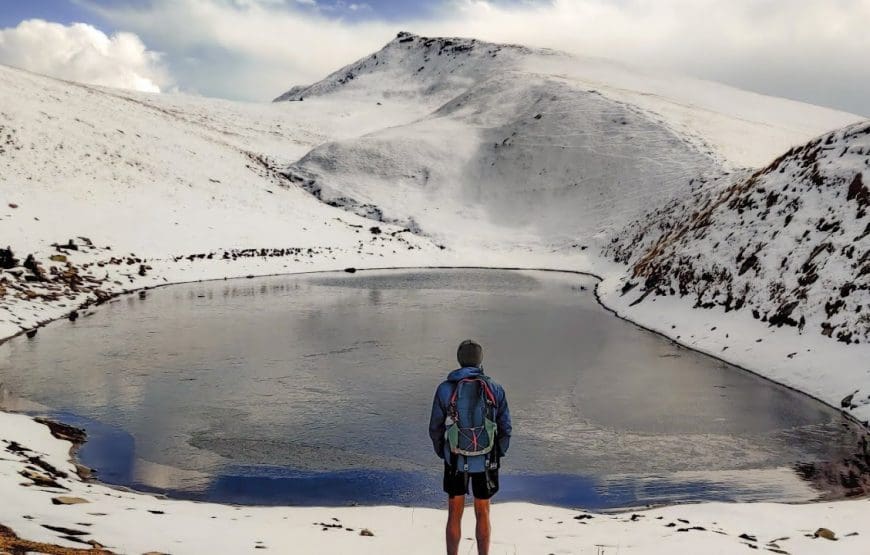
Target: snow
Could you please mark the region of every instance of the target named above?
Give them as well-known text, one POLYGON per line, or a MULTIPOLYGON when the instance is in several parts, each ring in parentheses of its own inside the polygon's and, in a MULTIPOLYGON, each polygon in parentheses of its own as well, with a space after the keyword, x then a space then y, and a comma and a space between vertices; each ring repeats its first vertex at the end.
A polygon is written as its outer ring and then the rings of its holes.
MULTIPOLYGON (((44 461, 68 473, 75 472, 66 455, 71 444, 53 438, 47 428, 22 415, 3 414, 0 423, 4 452, 0 462, 0 520, 23 538, 73 547, 83 547, 44 525, 82 531, 81 541, 93 540, 109 549, 130 553, 254 553, 265 547, 269 552, 382 553, 442 553, 444 511, 408 507, 272 508, 240 507, 160 499, 83 482, 74 478, 57 480, 67 490, 20 486, 24 457, 40 456, 44 461), (12 440, 26 445, 34 451, 19 456, 4 449, 12 440), (79 498, 87 503, 54 506, 52 499, 61 496, 79 498), (367 528, 374 536, 359 536, 367 528)), ((623 553, 667 554, 676 553, 745 553, 745 543, 763 547, 774 545, 792 554, 859 553, 870 532, 870 525, 863 516, 870 505, 868 500, 800 505, 762 504, 709 504, 671 507, 616 515, 593 515, 578 511, 519 503, 494 504, 492 553, 540 552, 561 553, 623 553), (840 539, 836 541, 810 537, 821 527, 831 529, 840 539), (740 539, 741 534, 752 536, 754 540, 740 539)), ((463 523, 466 538, 473 533, 473 510, 467 509, 463 523)), ((472 549, 472 540, 464 539, 460 550, 472 549)))
MULTIPOLYGON (((278 97, 276 101, 304 98, 306 102, 317 97, 364 98, 393 101, 398 98, 414 98, 430 108, 458 97, 456 93, 494 79, 509 79, 522 86, 531 76, 562 83, 578 91, 593 90, 611 100, 638 109, 713 155, 730 168, 763 166, 792 146, 827 131, 860 121, 860 116, 790 100, 762 95, 713 82, 647 71, 599 58, 577 56, 556 51, 490 43, 464 38, 430 38, 402 33, 380 51, 343 68, 314 85, 296 88, 278 97)), ((485 104, 487 110, 500 110, 497 101, 485 104)), ((508 112, 513 106, 509 104, 500 108, 508 112)))
POLYGON ((452 244, 463 244, 467 221, 475 221, 477 240, 503 244, 504 233, 510 233, 519 243, 563 245, 605 229, 617 229, 650 206, 687 190, 690 179, 700 173, 720 171, 714 161, 678 139, 670 131, 627 108, 593 93, 578 91, 550 80, 524 79, 519 86, 514 75, 507 78, 493 78, 424 119, 411 124, 317 147, 287 171, 322 187, 328 197, 348 196, 361 203, 379 205, 387 219, 408 225, 408 217, 425 233, 452 244))
POLYGON ((689 139, 701 149, 709 151, 729 169, 763 166, 791 147, 823 132, 857 122, 863 118, 856 115, 785 99, 767 96, 713 82, 618 65, 608 60, 580 58, 553 51, 550 55, 528 60, 525 66, 531 71, 555 74, 579 86, 593 87, 609 98, 638 107, 689 139))
POLYGON ((840 129, 792 150, 766 168, 732 182, 713 183, 632 225, 607 248, 614 258, 631 266, 630 275, 608 285, 605 302, 661 331, 708 352, 753 368, 759 355, 765 358, 764 375, 808 392, 836 406, 849 395, 854 394, 847 406, 861 420, 870 418, 870 364, 870 321, 866 315, 870 300, 870 195, 864 183, 870 182, 870 124, 862 123, 840 129), (679 296, 692 302, 674 303, 662 296, 679 296), (637 286, 623 295, 618 289, 628 284, 637 286), (754 321, 748 326, 746 312, 750 312, 754 321), (677 306, 699 307, 688 311, 677 306))
MULTIPOLYGON (((595 272, 604 278, 597 291, 604 304, 623 316, 689 345, 835 404, 853 391, 852 415, 870 419, 866 274, 857 262, 868 250, 856 199, 845 200, 856 172, 868 185, 866 135, 852 135, 857 116, 680 77, 655 75, 601 60, 462 39, 429 39, 403 34, 380 51, 311 86, 296 88, 271 105, 247 104, 178 95, 147 95, 68 83, 0 66, 0 247, 10 246, 19 266, 0 272, 0 337, 6 338, 129 290, 194 280, 339 269, 452 265, 545 268, 595 272), (675 259, 694 257, 693 276, 713 267, 735 273, 736 249, 760 239, 768 237, 754 274, 731 288, 749 287, 744 309, 726 311, 715 295, 710 309, 694 308, 699 280, 692 280, 692 295, 651 295, 636 305, 642 287, 621 294, 642 256, 657 260, 661 283, 674 279, 675 259), (824 239, 833 244, 793 313, 805 316, 805 327, 776 327, 751 316, 751 307, 773 315, 787 297, 771 300, 764 295, 781 276, 793 292, 807 252, 824 239), (654 253, 656 236, 678 226, 709 199, 729 190, 748 202, 742 212, 715 210, 707 234, 654 253), (758 194, 788 188, 770 209, 781 210, 793 196, 803 201, 784 232, 773 216, 762 218, 767 202, 758 194), (824 312, 831 292, 849 282, 856 286, 837 315, 824 312), (792 147, 804 144, 754 180, 750 176, 792 147), (822 216, 840 223, 836 231, 816 229, 822 216), (19 264, 32 253, 42 278, 19 264), (798 252, 780 272, 781 256, 792 247, 798 252), (835 128, 830 144, 810 140, 835 128), (830 338, 818 333, 824 321, 835 327, 830 338), (837 341, 844 329, 861 343, 837 341)), ((78 480, 69 461, 69 443, 52 438, 46 427, 20 415, 0 412, 0 522, 24 538, 75 546, 42 524, 87 530, 87 537, 123 552, 253 552, 259 540, 273 552, 422 552, 442 552, 443 511, 396 507, 319 509, 230 507, 159 499, 78 480), (34 454, 70 475, 56 480, 87 504, 52 505, 59 491, 33 486, 20 473, 34 454), (354 531, 314 525, 334 518, 354 531), (13 440, 33 452, 9 450, 13 440), (375 537, 358 536, 365 526, 375 537)), ((853 553, 868 549, 867 500, 800 505, 707 504, 585 519, 575 511, 524 504, 494 505, 495 552, 648 553, 744 553, 748 542, 764 549, 771 540, 789 553, 853 553), (839 541, 806 537, 821 526, 836 531, 839 541)))
POLYGON ((691 181, 701 176, 715 178, 743 167, 765 164, 792 146, 823 132, 860 120, 858 116, 742 91, 714 83, 670 76, 656 76, 605 61, 510 45, 497 45, 466 39, 435 39, 403 34, 380 51, 338 71, 317 84, 288 93, 278 99, 332 100, 338 103, 368 98, 386 112, 397 99, 416 98, 423 112, 417 119, 348 138, 324 142, 284 171, 302 186, 365 215, 370 204, 379 207, 385 220, 419 228, 422 233, 454 246, 467 242, 467 221, 475 221, 474 244, 490 249, 504 247, 503 236, 510 234, 514 244, 540 249, 562 249, 600 233, 614 233, 644 213, 691 192, 691 181))
MULTIPOLYGON (((343 268, 370 259, 369 265, 397 265, 409 260, 427 261, 426 252, 440 250, 429 240, 410 234, 390 235, 401 230, 386 224, 380 236, 367 233, 373 222, 328 207, 297 187, 288 187, 269 170, 267 156, 279 151, 277 143, 292 134, 285 156, 297 156, 325 133, 337 132, 345 119, 353 129, 373 125, 367 116, 342 117, 327 109, 325 130, 281 104, 261 106, 255 119, 253 106, 184 98, 138 95, 75 85, 0 67, 0 125, 3 144, 0 159, 4 205, 0 209, 0 234, 21 262, 32 252, 47 272, 73 269, 86 279, 84 283, 17 283, 0 300, 0 324, 7 335, 68 313, 71 308, 104 292, 110 294, 143 286, 237 275, 343 268), (227 272, 223 254, 234 249, 299 249, 303 252, 268 258, 255 256, 242 268, 227 272), (24 290, 58 297, 52 302, 26 299, 24 290), (79 248, 61 252, 51 244, 66 244, 71 238, 79 248), (51 255, 65 255, 72 266, 48 260, 51 255), (213 260, 174 260, 200 254, 213 260), (140 263, 152 267, 139 276, 140 263)), ((400 108, 394 116, 401 120, 407 112, 400 108)))

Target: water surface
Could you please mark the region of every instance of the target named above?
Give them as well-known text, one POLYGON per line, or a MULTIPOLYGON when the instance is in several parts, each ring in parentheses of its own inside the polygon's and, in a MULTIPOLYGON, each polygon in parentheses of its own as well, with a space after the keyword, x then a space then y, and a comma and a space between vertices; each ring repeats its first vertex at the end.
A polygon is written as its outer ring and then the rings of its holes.
POLYGON ((43 329, 32 341, 20 337, 0 347, 0 380, 8 397, 39 404, 39 411, 88 428, 91 438, 79 455, 104 481, 189 498, 256 504, 311 504, 384 503, 430 505, 441 503, 440 470, 426 432, 434 388, 455 365, 455 347, 463 338, 474 337, 485 346, 485 370, 507 389, 516 434, 504 463, 501 498, 601 509, 694 500, 808 500, 820 494, 791 470, 795 463, 836 460, 854 441, 854 431, 836 411, 812 399, 672 343, 612 316, 594 302, 592 277, 535 272, 433 270, 322 274, 177 285, 115 300, 74 323, 59 323, 43 329))

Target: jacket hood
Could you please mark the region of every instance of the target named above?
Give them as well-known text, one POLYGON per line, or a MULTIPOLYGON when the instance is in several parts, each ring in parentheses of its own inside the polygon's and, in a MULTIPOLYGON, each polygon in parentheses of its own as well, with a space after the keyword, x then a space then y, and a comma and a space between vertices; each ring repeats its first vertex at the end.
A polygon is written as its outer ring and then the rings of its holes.
POLYGON ((457 382, 463 379, 471 377, 476 377, 484 375, 483 369, 476 367, 465 367, 452 371, 447 377, 447 381, 452 382, 457 382))

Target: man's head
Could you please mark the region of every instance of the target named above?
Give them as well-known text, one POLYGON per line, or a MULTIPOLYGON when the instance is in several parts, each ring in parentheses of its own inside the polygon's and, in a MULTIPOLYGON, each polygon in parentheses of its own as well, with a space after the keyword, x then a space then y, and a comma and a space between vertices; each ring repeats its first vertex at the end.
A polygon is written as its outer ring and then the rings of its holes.
POLYGON ((463 367, 481 367, 483 352, 481 345, 475 341, 471 340, 466 340, 459 344, 457 352, 458 363, 463 367))

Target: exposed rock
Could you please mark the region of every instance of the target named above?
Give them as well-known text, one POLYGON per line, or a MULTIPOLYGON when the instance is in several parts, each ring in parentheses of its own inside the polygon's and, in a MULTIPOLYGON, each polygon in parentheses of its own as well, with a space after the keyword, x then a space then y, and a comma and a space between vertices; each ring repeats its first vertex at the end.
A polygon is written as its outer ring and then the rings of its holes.
POLYGON ((821 527, 814 533, 814 537, 819 537, 827 539, 833 541, 837 540, 835 533, 829 529, 821 527))
POLYGON ((55 505, 69 505, 82 504, 91 503, 87 500, 79 497, 69 496, 60 496, 52 498, 52 503, 55 505))
POLYGON ((25 260, 23 267, 29 270, 36 279, 38 281, 46 281, 45 273, 40 264, 37 262, 32 254, 29 254, 25 260))
POLYGON ((87 440, 87 434, 84 429, 58 422, 46 418, 38 417, 34 420, 48 427, 53 436, 58 439, 68 441, 76 445, 81 445, 87 440))
POLYGON ((369 537, 373 537, 375 534, 373 532, 366 528, 365 528, 361 530, 359 535, 362 536, 369 537))
POLYGON ((53 555, 113 555, 113 553, 101 547, 97 547, 92 544, 86 549, 71 548, 49 543, 31 541, 20 538, 8 527, 0 525, 0 552, 8 552, 16 555, 28 553, 37 553, 53 555))
POLYGON ((49 475, 25 467, 19 474, 32 481, 34 485, 41 487, 66 490, 67 488, 61 485, 53 478, 49 475))
POLYGON ((863 183, 862 174, 858 172, 855 176, 849 187, 847 194, 847 200, 852 201, 852 200, 856 201, 860 210, 866 208, 870 203, 870 191, 867 186, 863 183))
POLYGON ((856 391, 848 395, 841 400, 841 408, 849 409, 854 408, 852 403, 854 396, 858 391, 856 391))
POLYGON ((74 463, 76 470, 77 475, 83 480, 87 481, 93 478, 94 471, 90 468, 85 466, 78 463, 74 463))
POLYGON ((11 247, 8 247, 5 249, 0 248, 0 269, 8 270, 14 268, 19 265, 19 260, 15 258, 11 247))
POLYGON ((89 535, 89 532, 60 526, 49 525, 43 524, 42 527, 68 536, 80 536, 89 535))

